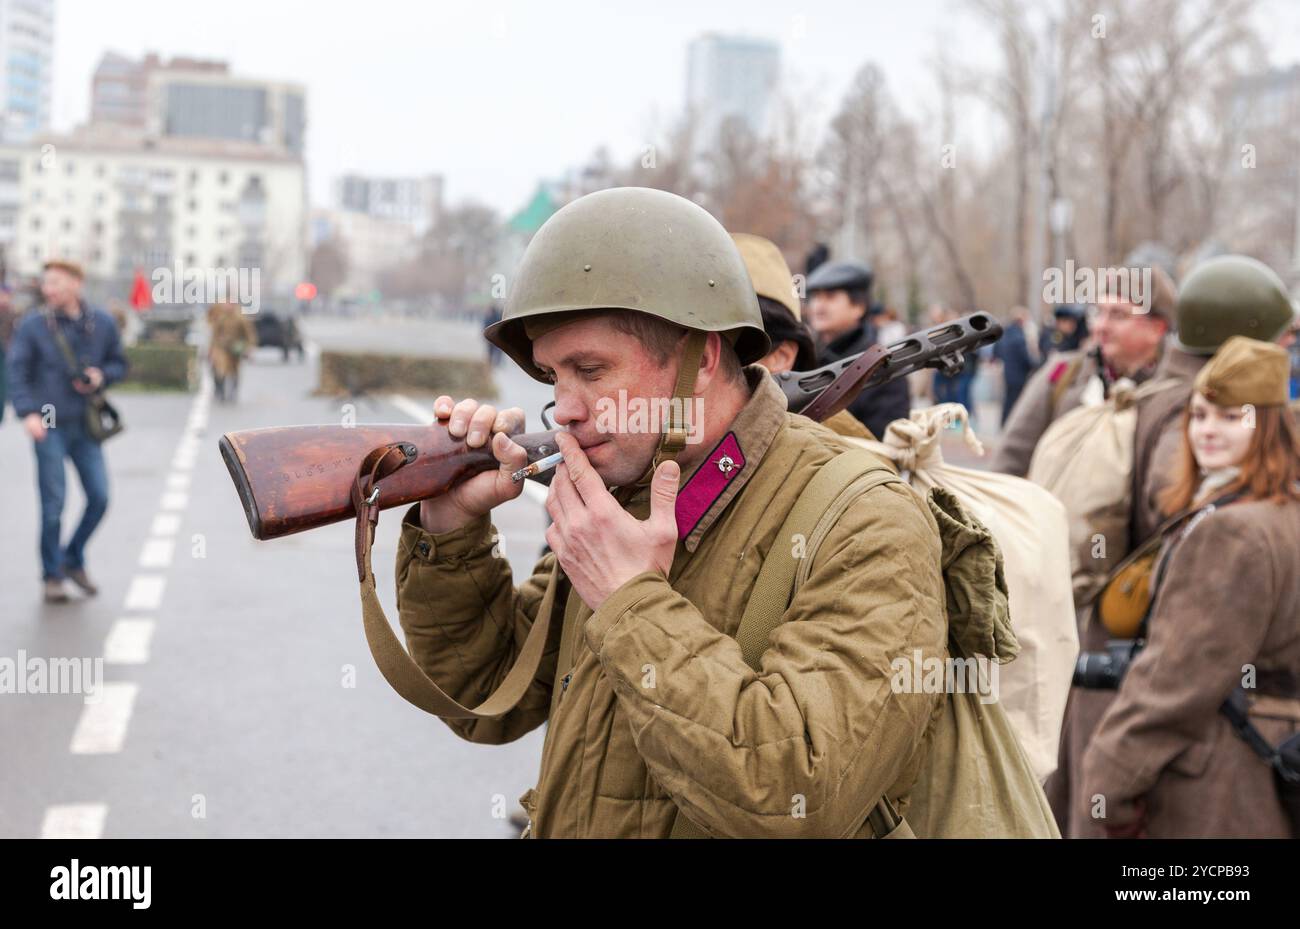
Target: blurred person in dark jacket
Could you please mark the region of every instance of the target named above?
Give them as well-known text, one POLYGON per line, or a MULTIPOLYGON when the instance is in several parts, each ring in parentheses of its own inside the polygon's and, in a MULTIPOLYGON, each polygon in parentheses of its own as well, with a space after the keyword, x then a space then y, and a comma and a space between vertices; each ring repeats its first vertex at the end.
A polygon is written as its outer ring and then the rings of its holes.
POLYGON ((52 260, 45 265, 41 286, 42 303, 18 324, 8 353, 7 370, 10 401, 34 443, 41 510, 40 553, 46 602, 65 602, 68 598, 63 579, 68 578, 90 596, 98 592, 84 568, 85 546, 108 507, 108 476, 102 449, 87 429, 87 397, 125 377, 127 366, 116 325, 109 313, 87 304, 81 295, 83 275, 78 264, 52 260), (66 547, 61 546, 61 520, 66 492, 65 459, 71 459, 81 481, 86 499, 86 510, 66 547), (76 359, 75 371, 70 364, 61 341, 76 359))
POLYGON ((1031 319, 1028 310, 1023 307, 1016 307, 1012 312, 1010 322, 1005 328, 1003 336, 994 346, 994 356, 1001 364, 1003 369, 1004 387, 1001 422, 1005 422, 1011 410, 1024 388, 1029 377, 1042 361, 1042 356, 1035 351, 1036 343, 1030 331, 1031 319))
POLYGON ((1054 352, 1059 353, 1071 352, 1079 349, 1087 339, 1089 333, 1085 308, 1071 304, 1060 304, 1054 308, 1052 323, 1041 332, 1039 346, 1041 356, 1045 359, 1054 352))
MULTIPOLYGON (((962 366, 955 375, 948 375, 937 369, 933 376, 933 398, 935 404, 946 403, 957 403, 962 405, 974 419, 976 413, 972 399, 972 388, 980 360, 978 352, 965 352, 962 366)), ((942 322, 950 322, 960 318, 956 312, 949 310, 940 310, 939 317, 942 322)))
MULTIPOLYGON (((824 365, 863 352, 878 342, 878 332, 868 317, 873 276, 871 269, 857 261, 822 263, 807 279, 808 308, 807 321, 820 343, 818 365, 824 365)), ((910 411, 910 395, 907 379, 901 378, 878 389, 862 392, 848 407, 849 411, 878 438, 882 437, 886 426, 895 419, 907 418, 910 411)))

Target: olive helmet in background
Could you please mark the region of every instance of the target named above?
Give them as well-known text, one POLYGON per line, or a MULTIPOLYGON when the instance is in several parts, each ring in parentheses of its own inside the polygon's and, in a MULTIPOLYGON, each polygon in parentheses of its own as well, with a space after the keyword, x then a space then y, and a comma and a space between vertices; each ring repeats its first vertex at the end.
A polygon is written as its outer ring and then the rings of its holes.
POLYGON ((1282 280, 1272 269, 1255 259, 1240 255, 1224 255, 1202 262, 1188 275, 1179 292, 1175 317, 1179 347, 1194 355, 1212 355, 1232 336, 1238 335, 1266 342, 1276 341, 1294 321, 1295 313, 1282 280))

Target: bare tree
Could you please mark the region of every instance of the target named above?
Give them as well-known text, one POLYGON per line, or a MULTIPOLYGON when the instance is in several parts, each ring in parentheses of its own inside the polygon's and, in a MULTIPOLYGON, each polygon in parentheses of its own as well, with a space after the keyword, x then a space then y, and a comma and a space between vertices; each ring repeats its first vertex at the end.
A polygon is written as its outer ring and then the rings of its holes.
POLYGON ((1010 218, 1013 231, 1011 253, 1019 293, 1029 293, 1033 286, 1033 279, 1039 269, 1029 267, 1031 220, 1032 184, 1035 173, 1035 150, 1039 140, 1040 128, 1035 107, 1034 91, 1036 59, 1039 53, 1023 0, 970 0, 971 7, 985 18, 996 32, 1003 60, 1001 69, 977 83, 983 94, 1005 121, 1009 129, 1013 195, 1010 207, 1010 218))
POLYGON ((1208 86, 1234 73, 1234 63, 1246 51, 1256 47, 1250 23, 1256 0, 1114 0, 1100 6, 1110 25, 1096 43, 1097 85, 1101 93, 1106 209, 1104 222, 1106 261, 1115 261, 1135 243, 1121 237, 1119 212, 1125 193, 1125 167, 1131 156, 1140 155, 1136 168, 1143 213, 1138 235, 1149 240, 1166 241, 1170 201, 1186 179, 1176 139, 1178 125, 1208 86))
POLYGON ((475 298, 485 298, 489 290, 489 273, 500 235, 500 222, 494 210, 471 202, 444 213, 421 242, 416 256, 381 275, 381 288, 390 296, 412 298, 438 297, 445 305, 461 310, 475 298))
POLYGON ((842 247, 874 260, 873 231, 879 194, 876 188, 879 168, 884 153, 892 106, 883 74, 875 64, 866 64, 859 69, 832 122, 820 158, 831 179, 832 201, 837 204, 836 215, 841 231, 842 247), (858 240, 861 232, 866 241, 858 240))
POLYGON ((334 237, 320 242, 313 250, 309 258, 308 277, 315 285, 322 296, 329 297, 346 281, 349 271, 349 259, 346 247, 342 240, 334 237))

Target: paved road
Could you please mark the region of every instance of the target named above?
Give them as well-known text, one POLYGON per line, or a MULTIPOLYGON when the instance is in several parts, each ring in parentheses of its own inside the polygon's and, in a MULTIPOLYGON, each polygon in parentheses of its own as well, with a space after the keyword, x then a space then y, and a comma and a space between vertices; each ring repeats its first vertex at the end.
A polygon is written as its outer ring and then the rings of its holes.
MULTIPOLYGON (((104 657, 102 700, 88 705, 78 694, 4 694, 0 696, 0 836, 509 836, 515 833, 503 816, 536 777, 541 731, 505 747, 472 746, 392 693, 375 668, 366 648, 359 616, 348 525, 270 542, 254 543, 215 444, 224 431, 276 424, 340 421, 339 402, 312 396, 313 362, 284 364, 270 351, 246 368, 242 397, 236 407, 209 403, 208 394, 128 394, 118 397, 130 429, 106 447, 111 469, 113 504, 89 551, 89 567, 103 589, 97 598, 49 607, 40 602, 33 461, 29 442, 10 417, 0 428, 0 657, 104 657)), ((527 570, 541 545, 545 514, 535 501, 520 497, 498 519, 515 572, 527 570)), ((413 403, 380 398, 360 403, 359 422, 409 421, 413 403)), ((381 526, 375 564, 392 565, 398 522, 392 512, 381 526)), ((502 394, 544 399, 546 389, 512 373, 502 394)), ((386 608, 394 616, 391 571, 379 572, 386 608)), ((79 514, 82 501, 74 492, 68 511, 79 514)))

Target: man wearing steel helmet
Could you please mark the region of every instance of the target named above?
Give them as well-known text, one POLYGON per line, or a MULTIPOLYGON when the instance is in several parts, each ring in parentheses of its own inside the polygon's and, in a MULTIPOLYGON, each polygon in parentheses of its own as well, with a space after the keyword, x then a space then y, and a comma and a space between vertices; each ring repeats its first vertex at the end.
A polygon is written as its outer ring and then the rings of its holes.
POLYGON ((486 335, 532 376, 554 384, 565 464, 557 468, 548 500, 550 552, 521 587, 513 586, 507 560, 493 557, 490 509, 520 493, 509 474, 524 464, 524 452, 507 435, 522 426, 523 412, 439 397, 434 413, 473 447, 489 442, 501 466, 411 510, 405 519, 397 564, 399 609, 410 652, 427 674, 457 700, 478 700, 494 689, 512 665, 557 566, 563 587, 540 669, 520 703, 499 718, 446 721, 470 741, 500 744, 549 721, 537 786, 522 799, 536 836, 668 837, 681 810, 703 833, 718 836, 868 836, 879 833, 868 817, 882 796, 905 807, 943 694, 895 694, 889 684, 891 655, 944 655, 946 628, 937 525, 923 502, 901 483, 884 483, 848 497, 754 669, 734 637, 767 553, 798 541, 777 537, 784 519, 814 474, 849 446, 824 427, 787 412, 782 392, 756 362, 770 351, 753 289, 737 249, 720 225, 694 203, 664 192, 623 187, 585 196, 556 213, 534 237, 515 277, 504 317, 486 335), (609 429, 597 412, 613 404, 674 397, 692 414, 640 429, 609 429))

